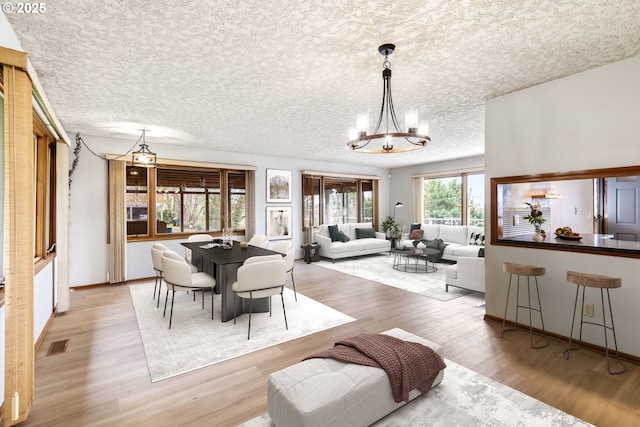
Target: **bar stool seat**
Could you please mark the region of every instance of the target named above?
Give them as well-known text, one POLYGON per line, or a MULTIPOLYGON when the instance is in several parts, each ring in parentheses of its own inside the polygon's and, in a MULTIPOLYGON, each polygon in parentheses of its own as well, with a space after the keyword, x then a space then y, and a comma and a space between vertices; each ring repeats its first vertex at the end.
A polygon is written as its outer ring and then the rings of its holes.
POLYGON ((584 323, 603 327, 605 342, 605 353, 607 364, 607 369, 610 375, 622 374, 626 371, 626 367, 621 360, 619 355, 618 350, 610 298, 609 289, 621 288, 622 283, 620 278, 571 271, 567 271, 566 277, 567 281, 577 285, 571 329, 569 337, 569 346, 564 352, 565 358, 568 360, 571 351, 580 349, 582 341, 582 332, 584 323), (585 291, 586 287, 600 289, 602 309, 603 323, 601 324, 594 321, 584 321, 584 307, 585 291), (582 304, 579 339, 578 347, 571 347, 579 293, 582 287, 582 304), (607 330, 611 330, 613 334, 614 343, 617 361, 622 368, 616 371, 612 371, 610 364, 607 330), (606 289, 607 302, 609 309, 609 315, 611 326, 608 326, 605 311, 604 292, 606 289))
POLYGON ((537 277, 543 275, 547 272, 544 267, 535 266, 508 262, 503 262, 503 271, 510 275, 504 314, 500 337, 504 337, 505 332, 518 330, 518 315, 520 309, 526 309, 529 313, 529 324, 530 342, 531 348, 536 349, 543 348, 549 345, 549 340, 546 338, 542 311, 537 277), (512 279, 513 275, 517 275, 516 300, 516 309, 515 328, 505 329, 506 320, 512 279), (537 312, 540 318, 542 333, 544 340, 538 344, 534 344, 533 335, 532 316, 532 312, 537 312), (521 305, 519 296, 520 290, 520 276, 527 277, 527 291, 528 301, 527 305, 521 305), (535 290, 537 298, 537 308, 532 307, 531 302, 531 290, 530 279, 533 276, 535 280, 535 290))

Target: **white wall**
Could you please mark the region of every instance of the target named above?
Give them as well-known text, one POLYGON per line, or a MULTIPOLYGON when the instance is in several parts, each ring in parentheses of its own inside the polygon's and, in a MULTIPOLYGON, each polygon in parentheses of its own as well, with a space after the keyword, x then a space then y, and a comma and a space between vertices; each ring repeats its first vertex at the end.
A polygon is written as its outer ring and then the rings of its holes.
POLYGON ((18 39, 15 33, 11 27, 4 13, 0 13, 0 46, 6 47, 12 49, 22 51, 22 48, 18 39))
MULTIPOLYGON (((637 77, 640 73, 640 56, 629 59, 493 99, 487 102, 486 111, 485 173, 487 180, 485 206, 490 209, 490 193, 489 178, 496 177, 640 165, 640 151, 638 143, 640 132, 640 85, 637 77)), ((640 288, 637 281, 640 259, 489 245, 486 251, 486 292, 487 314, 502 319, 508 278, 502 271, 501 264, 506 261, 546 266, 546 275, 540 278, 541 292, 546 327, 549 331, 565 336, 569 334, 576 287, 566 281, 566 271, 571 270, 622 277, 622 287, 611 292, 619 350, 640 357, 640 342, 636 329, 639 318, 636 304, 640 299, 640 288)), ((602 328, 586 327, 583 336, 584 340, 604 346, 602 328)), ((586 301, 598 302, 594 294, 588 292, 586 301)), ((513 320, 515 316, 512 308, 507 317, 513 320)), ((596 321, 602 321, 596 309, 596 321)), ((486 229, 491 232, 489 222, 486 229)))
POLYGON ((34 344, 38 340, 43 332, 46 325, 53 312, 54 290, 54 261, 46 265, 38 274, 34 276, 34 344))
MULTIPOLYGON (((107 163, 83 148, 77 168, 73 175, 70 193, 70 246, 69 250, 70 286, 80 286, 106 282, 109 263, 107 239, 108 222, 107 201, 107 163)), ((162 158, 247 165, 256 166, 256 234, 265 234, 266 194, 266 168, 293 170, 293 202, 289 204, 269 204, 269 206, 284 205, 292 207, 293 244, 297 249, 296 257, 302 257, 300 246, 305 240, 301 229, 301 199, 302 189, 301 170, 308 170, 352 174, 374 175, 380 177, 379 193, 382 219, 388 214, 389 197, 388 170, 386 169, 286 158, 259 156, 202 149, 186 149, 180 146, 161 144, 147 138, 151 149, 162 158)), ((151 242, 134 242, 127 245, 127 276, 129 280, 153 276, 150 254, 151 242)), ((136 141, 121 141, 81 135, 86 144, 96 153, 118 154, 127 152, 136 141)), ((179 240, 169 240, 162 242, 180 253, 184 252, 179 240)), ((73 146, 70 152, 70 164, 73 160, 73 146)))

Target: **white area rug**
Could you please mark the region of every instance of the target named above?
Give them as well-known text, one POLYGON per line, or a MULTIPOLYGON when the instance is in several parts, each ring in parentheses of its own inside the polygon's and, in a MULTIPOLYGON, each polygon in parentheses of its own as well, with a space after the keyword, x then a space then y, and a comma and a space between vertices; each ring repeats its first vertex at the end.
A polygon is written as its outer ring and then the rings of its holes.
MULTIPOLYGON (((445 360, 447 366, 442 383, 430 391, 428 395, 419 397, 374 423, 375 427, 395 427, 440 426, 447 427, 460 426, 489 427, 534 426, 547 427, 592 426, 582 420, 468 369, 449 360, 445 360)), ((243 427, 275 427, 266 413, 241 425, 243 427)))
POLYGON ((205 294, 205 309, 202 309, 201 295, 197 294, 195 302, 192 296, 182 292, 176 293, 172 324, 172 328, 168 329, 171 294, 169 297, 166 318, 163 318, 164 297, 166 289, 162 289, 160 307, 156 308, 156 302, 153 298, 153 283, 129 285, 129 288, 152 382, 178 375, 287 341, 350 322, 355 319, 298 293, 296 303, 292 289, 285 288, 284 298, 289 328, 286 331, 280 297, 275 295, 272 300, 273 313, 271 318, 268 313, 254 313, 252 317, 251 339, 247 341, 248 313, 238 317, 236 326, 233 321, 221 322, 220 309, 220 295, 214 295, 214 320, 211 319, 211 306, 210 293, 205 294))
POLYGON ((451 263, 436 263, 437 271, 429 273, 419 273, 399 271, 393 268, 394 255, 386 253, 376 254, 336 260, 334 264, 331 260, 322 259, 315 264, 322 267, 353 275, 370 280, 416 293, 442 301, 447 301, 471 293, 472 291, 451 286, 448 292, 445 291, 445 275, 444 270, 451 263))

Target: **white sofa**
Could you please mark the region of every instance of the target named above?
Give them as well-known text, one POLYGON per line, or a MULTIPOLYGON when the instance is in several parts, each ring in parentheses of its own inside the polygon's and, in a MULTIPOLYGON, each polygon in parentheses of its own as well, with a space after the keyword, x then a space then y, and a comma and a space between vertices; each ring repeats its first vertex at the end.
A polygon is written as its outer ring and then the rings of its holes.
POLYGON ((315 240, 320 246, 319 253, 321 257, 329 258, 333 260, 337 259, 390 251, 391 247, 391 242, 387 240, 385 234, 380 232, 375 232, 375 238, 363 238, 357 239, 356 232, 356 228, 367 229, 373 229, 372 223, 354 223, 338 224, 338 229, 346 234, 350 240, 346 242, 336 241, 332 242, 329 234, 328 225, 321 225, 315 236, 315 240))
POLYGON ((445 284, 447 293, 450 285, 475 291, 485 293, 485 257, 459 257, 456 264, 445 267, 445 284))
MULTIPOLYGON (((484 235, 484 228, 476 226, 468 226, 464 225, 460 226, 425 224, 421 224, 420 229, 424 231, 422 239, 433 240, 438 238, 444 241, 447 245, 444 250, 442 258, 447 260, 456 261, 461 257, 477 257, 479 250, 483 246, 479 244, 471 244, 472 236, 477 234, 484 235)), ((409 240, 410 233, 405 233, 400 244, 406 246, 413 246, 413 240, 409 240)))

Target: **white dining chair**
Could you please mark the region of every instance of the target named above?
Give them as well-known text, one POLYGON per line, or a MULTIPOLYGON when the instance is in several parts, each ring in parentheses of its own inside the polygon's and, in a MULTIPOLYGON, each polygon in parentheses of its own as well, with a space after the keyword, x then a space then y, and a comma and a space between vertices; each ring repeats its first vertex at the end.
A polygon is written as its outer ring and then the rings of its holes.
POLYGON ((160 294, 163 276, 162 263, 161 257, 164 252, 169 250, 169 248, 163 244, 159 243, 154 243, 151 249, 151 254, 153 267, 155 275, 154 291, 153 298, 155 300, 157 291, 158 297, 158 301, 157 306, 159 306, 160 294))
POLYGON ((211 290, 211 314, 212 320, 214 315, 214 288, 216 284, 216 279, 204 272, 192 272, 191 267, 182 256, 178 255, 175 251, 168 250, 163 253, 162 258, 162 262, 163 276, 166 287, 165 305, 163 315, 166 316, 166 311, 168 299, 169 291, 172 291, 172 297, 169 324, 171 330, 173 309, 176 291, 202 291, 202 307, 204 310, 204 296, 205 290, 211 290))
POLYGON ((268 241, 266 235, 254 235, 248 242, 249 246, 250 245, 266 248, 268 247, 268 241))
MULTIPOLYGON (((266 261, 244 263, 237 271, 237 281, 232 284, 232 289, 235 293, 234 302, 234 325, 236 322, 236 304, 237 298, 250 299, 248 332, 247 339, 250 339, 250 334, 253 303, 254 298, 262 298, 269 297, 270 302, 271 296, 280 294, 281 298, 285 323, 285 328, 288 329, 283 293, 285 280, 285 263, 283 259, 274 259, 266 261)), ((269 313, 271 317, 271 304, 269 301, 269 313)))
POLYGON ((292 287, 294 291, 294 297, 297 302, 297 293, 295 287, 294 275, 293 275, 295 256, 295 250, 292 243, 288 241, 284 241, 282 242, 276 242, 271 249, 277 252, 279 252, 285 255, 284 259, 286 266, 286 272, 290 273, 292 282, 292 287))
MULTIPOLYGON (((187 242, 209 242, 213 240, 212 236, 208 234, 192 234, 187 238, 187 242)), ((185 247, 185 259, 186 259, 188 263, 192 264, 192 251, 188 248, 185 247)))

